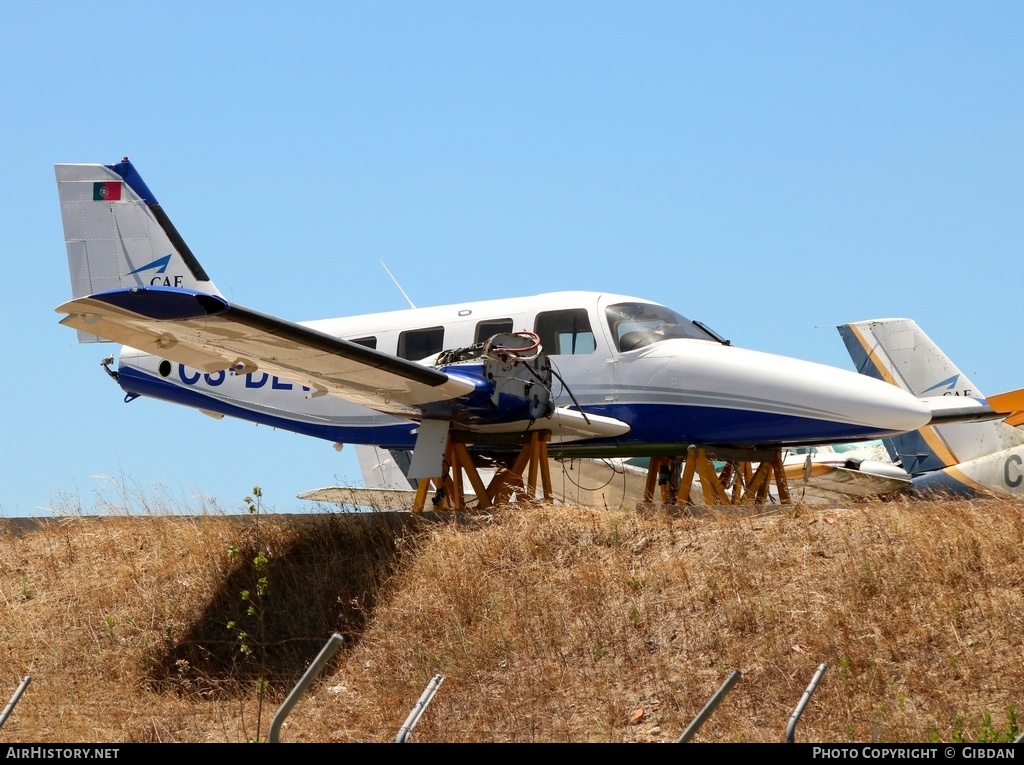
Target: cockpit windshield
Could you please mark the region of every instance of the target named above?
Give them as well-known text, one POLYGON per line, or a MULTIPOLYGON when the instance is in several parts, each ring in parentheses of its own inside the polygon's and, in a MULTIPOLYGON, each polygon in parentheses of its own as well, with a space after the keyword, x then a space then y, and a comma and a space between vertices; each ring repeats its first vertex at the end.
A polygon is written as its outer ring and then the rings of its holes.
POLYGON ((666 307, 647 303, 619 303, 606 308, 606 316, 611 333, 620 352, 631 351, 666 339, 685 338, 717 342, 724 342, 713 333, 666 307))

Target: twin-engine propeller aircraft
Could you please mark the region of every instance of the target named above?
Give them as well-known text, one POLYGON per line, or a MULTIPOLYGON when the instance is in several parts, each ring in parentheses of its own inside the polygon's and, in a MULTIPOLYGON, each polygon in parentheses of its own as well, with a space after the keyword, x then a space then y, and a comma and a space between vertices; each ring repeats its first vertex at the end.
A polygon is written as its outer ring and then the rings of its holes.
POLYGON ((83 341, 107 340, 123 343, 116 371, 105 365, 130 399, 141 396, 187 405, 217 416, 232 416, 333 441, 413 451, 409 476, 420 481, 421 502, 430 478, 450 498, 460 496, 463 467, 477 496, 494 501, 528 469, 532 487, 539 468, 547 494, 546 455, 679 457, 692 445, 759 461, 782 447, 880 438, 918 429, 932 419, 929 403, 883 382, 823 365, 734 347, 703 325, 655 302, 609 293, 566 292, 298 323, 269 316, 227 301, 213 283, 127 157, 117 164, 59 164, 56 171, 74 298, 57 309, 83 341), (474 464, 489 457, 505 468, 492 486, 483 486, 474 464))
MULTIPOLYGON (((963 422, 929 425, 918 430, 886 439, 885 444, 891 458, 912 476, 911 493, 925 495, 939 493, 970 496, 983 495, 1024 495, 1024 433, 1019 426, 1024 424, 1024 390, 988 397, 987 403, 991 408, 1010 414, 1003 421, 963 422)), ((861 373, 890 383, 918 396, 941 395, 954 402, 984 400, 982 393, 913 320, 896 318, 871 320, 842 325, 838 329, 857 368, 861 373)))

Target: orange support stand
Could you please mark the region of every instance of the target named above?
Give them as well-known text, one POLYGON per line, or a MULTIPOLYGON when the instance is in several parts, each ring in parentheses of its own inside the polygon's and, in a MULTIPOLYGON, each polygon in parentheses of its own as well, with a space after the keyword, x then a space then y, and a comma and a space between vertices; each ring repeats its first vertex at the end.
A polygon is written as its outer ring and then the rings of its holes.
POLYGON ((718 473, 703 447, 694 445, 688 448, 686 458, 680 463, 679 457, 651 457, 644 492, 644 502, 652 502, 661 474, 668 470, 668 482, 662 484, 662 503, 683 506, 691 504, 690 493, 695 475, 699 477, 705 505, 735 505, 743 503, 765 504, 769 501, 771 485, 774 479, 780 503, 789 504, 791 500, 780 449, 775 451, 771 460, 760 462, 755 470, 750 460, 729 460, 718 473), (681 465, 682 473, 676 484, 681 465))
POLYGON ((420 479, 414 503, 414 512, 421 512, 426 504, 427 493, 431 486, 443 486, 441 507, 457 510, 466 509, 467 503, 464 495, 463 471, 468 478, 476 495, 476 508, 487 508, 499 503, 507 502, 515 492, 524 490, 529 498, 536 497, 539 477, 543 498, 550 501, 553 497, 547 445, 551 437, 550 431, 529 431, 523 437, 523 443, 519 453, 510 467, 499 469, 489 484, 485 486, 473 458, 466 445, 469 434, 449 432, 443 467, 444 475, 431 479, 420 479), (527 476, 524 484, 523 476, 525 472, 527 476))

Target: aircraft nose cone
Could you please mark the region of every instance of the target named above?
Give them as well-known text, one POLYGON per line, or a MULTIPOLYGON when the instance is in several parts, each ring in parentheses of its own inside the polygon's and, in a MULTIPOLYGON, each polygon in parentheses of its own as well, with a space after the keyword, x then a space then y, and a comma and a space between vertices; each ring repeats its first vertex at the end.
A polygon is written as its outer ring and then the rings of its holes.
POLYGON ((782 357, 761 358, 760 364, 769 378, 773 380, 773 388, 780 401, 788 401, 803 410, 805 416, 890 433, 906 432, 918 429, 930 422, 931 414, 927 406, 906 391, 878 380, 844 370, 820 364, 782 357))
MULTIPOLYGON (((852 373, 848 373, 855 378, 858 391, 847 391, 849 416, 862 418, 864 423, 882 429, 898 432, 912 431, 924 426, 931 420, 931 413, 927 406, 908 392, 883 382, 852 373)), ((842 390, 842 386, 837 385, 837 389, 842 390)))
POLYGON ((927 424, 932 417, 928 407, 912 395, 897 387, 853 372, 815 363, 782 357, 761 358, 760 363, 774 397, 782 405, 788 401, 794 412, 812 419, 832 423, 838 427, 847 426, 852 430, 861 429, 866 433, 873 432, 875 437, 915 430, 927 424))
POLYGON ((668 341, 652 346, 651 355, 664 354, 665 361, 675 355, 676 379, 684 396, 705 406, 734 410, 733 429, 721 442, 804 444, 875 438, 915 430, 927 424, 932 417, 928 408, 910 394, 892 385, 849 371, 784 356, 702 342, 682 345, 688 341, 668 341))

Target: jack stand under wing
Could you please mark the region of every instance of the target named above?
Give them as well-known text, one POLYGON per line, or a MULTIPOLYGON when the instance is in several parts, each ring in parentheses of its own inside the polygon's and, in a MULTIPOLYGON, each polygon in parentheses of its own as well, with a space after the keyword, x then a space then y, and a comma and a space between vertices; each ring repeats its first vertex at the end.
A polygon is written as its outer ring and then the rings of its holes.
MULTIPOLYGON (((686 457, 651 457, 644 494, 644 503, 653 502, 656 487, 661 487, 661 503, 684 506, 697 504, 690 497, 695 475, 698 479, 705 505, 765 504, 771 500, 771 487, 774 480, 778 501, 783 504, 791 504, 791 498, 780 449, 736 459, 728 459, 721 470, 717 471, 705 447, 692 445, 688 448, 686 457)), ((728 457, 736 455, 722 454, 728 457)))
POLYGON ((521 447, 517 456, 508 465, 497 470, 488 485, 484 484, 475 461, 467 446, 472 440, 471 434, 455 431, 449 431, 442 473, 440 477, 419 479, 413 507, 413 512, 423 512, 431 486, 435 491, 433 502, 435 509, 465 510, 467 503, 464 488, 463 475, 467 476, 475 494, 475 508, 483 509, 507 502, 516 492, 525 492, 527 497, 536 497, 539 476, 544 500, 551 501, 553 496, 548 458, 547 444, 551 439, 551 430, 529 431, 519 437, 521 447))

